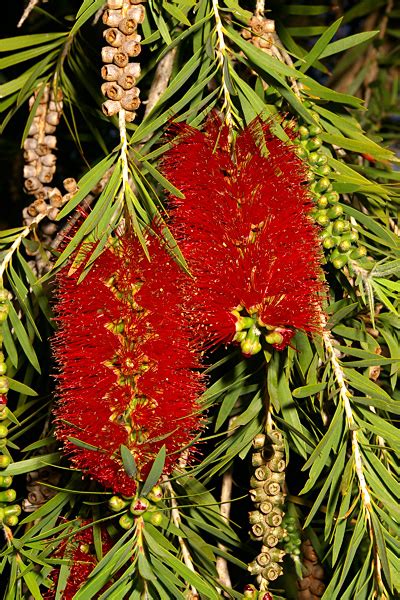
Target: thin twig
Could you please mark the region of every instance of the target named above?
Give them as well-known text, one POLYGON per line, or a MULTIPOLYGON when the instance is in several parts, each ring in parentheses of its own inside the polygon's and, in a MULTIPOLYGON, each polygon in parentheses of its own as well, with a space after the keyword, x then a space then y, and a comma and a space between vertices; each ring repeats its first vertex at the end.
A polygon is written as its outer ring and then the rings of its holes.
MULTIPOLYGON (((323 334, 324 343, 339 388, 339 396, 343 404, 350 436, 354 461, 354 467, 357 478, 362 504, 365 509, 371 535, 374 540, 375 537, 372 522, 373 509, 370 495, 364 473, 363 462, 358 435, 358 427, 355 421, 350 400, 351 394, 346 384, 344 372, 338 360, 336 351, 333 345, 331 334, 326 328, 325 317, 322 316, 323 334)), ((382 585, 382 573, 381 562, 374 543, 374 555, 376 567, 376 580, 380 588, 382 585)))
MULTIPOLYGON (((231 466, 224 474, 222 479, 220 511, 222 519, 227 523, 229 523, 231 504, 233 481, 232 475, 233 471, 231 466)), ((232 588, 232 585, 227 561, 223 556, 218 556, 216 562, 216 566, 219 582, 226 587, 232 588)), ((218 547, 225 552, 228 549, 222 544, 218 542, 218 547)))
MULTIPOLYGON (((20 28, 28 17, 34 8, 39 4, 41 0, 30 0, 21 17, 17 25, 18 28, 20 28)), ((42 0, 45 2, 48 0, 42 0)))
POLYGON ((265 0, 256 0, 255 15, 255 16, 259 17, 263 17, 264 16, 265 8, 265 0))
POLYGON ((153 80, 149 91, 144 117, 147 116, 156 104, 168 86, 172 71, 177 48, 175 47, 164 56, 160 61, 157 66, 153 80))
MULTIPOLYGON (((171 504, 171 513, 172 519, 176 528, 180 530, 181 519, 173 488, 168 478, 164 476, 163 479, 163 485, 166 490, 168 490, 169 495, 171 504)), ((183 559, 186 566, 193 572, 195 572, 193 563, 189 549, 184 539, 180 536, 178 536, 179 546, 180 544, 183 559)), ((197 591, 195 587, 191 585, 192 594, 197 597, 197 591)))

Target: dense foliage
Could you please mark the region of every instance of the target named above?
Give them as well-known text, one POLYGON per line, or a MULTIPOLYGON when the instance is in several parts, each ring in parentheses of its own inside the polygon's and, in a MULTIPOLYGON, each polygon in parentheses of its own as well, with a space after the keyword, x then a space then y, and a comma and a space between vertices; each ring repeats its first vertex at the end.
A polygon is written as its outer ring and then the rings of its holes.
POLYGON ((0 560, 1 595, 4 600, 225 598, 389 600, 400 595, 399 393, 397 383, 400 359, 398 187, 399 77, 399 10, 393 0, 269 0, 151 0, 118 14, 126 0, 97 0, 33 0, 7 8, 6 31, 0 44, 1 184, 3 203, 0 238, 0 520, 3 536, 0 560), (230 306, 248 280, 256 288, 253 263, 261 270, 260 287, 269 279, 260 304, 230 306), (173 137, 183 130, 199 142, 199 147, 173 137), (255 141, 242 131, 250 124, 263 131, 255 141), (264 211, 272 232, 264 229, 264 211))

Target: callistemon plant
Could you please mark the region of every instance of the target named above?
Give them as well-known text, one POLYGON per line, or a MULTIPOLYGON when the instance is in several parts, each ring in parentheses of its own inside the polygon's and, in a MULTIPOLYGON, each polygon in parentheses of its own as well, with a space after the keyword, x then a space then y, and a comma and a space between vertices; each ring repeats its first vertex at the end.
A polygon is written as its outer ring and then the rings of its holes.
POLYGON ((205 343, 239 341, 244 355, 252 355, 271 345, 278 349, 286 347, 297 329, 309 332, 318 331, 323 290, 320 248, 317 229, 309 215, 312 205, 306 182, 305 168, 290 143, 282 141, 272 133, 270 123, 257 119, 237 135, 232 147, 227 129, 216 116, 209 119, 203 132, 186 125, 179 127, 177 140, 163 160, 164 175, 185 195, 184 199, 174 198, 173 231, 187 260, 195 281, 186 287, 198 335, 205 343))
MULTIPOLYGON (((149 238, 148 245, 151 261, 145 256, 138 240, 132 234, 118 238, 102 253, 84 279, 78 284, 82 268, 73 271, 67 266, 58 273, 57 319, 59 328, 53 345, 60 372, 57 378, 59 399, 56 411, 56 436, 63 442, 75 465, 114 492, 132 496, 137 484, 125 471, 121 455, 121 445, 129 449, 136 463, 138 480, 144 477, 161 447, 165 445, 167 450, 166 467, 167 472, 179 457, 179 451, 192 441, 201 426, 198 398, 202 390, 202 377, 199 373, 199 354, 192 339, 188 321, 182 311, 182 278, 187 277, 155 237, 149 238)), ((79 254, 89 253, 94 248, 88 247, 79 254)))

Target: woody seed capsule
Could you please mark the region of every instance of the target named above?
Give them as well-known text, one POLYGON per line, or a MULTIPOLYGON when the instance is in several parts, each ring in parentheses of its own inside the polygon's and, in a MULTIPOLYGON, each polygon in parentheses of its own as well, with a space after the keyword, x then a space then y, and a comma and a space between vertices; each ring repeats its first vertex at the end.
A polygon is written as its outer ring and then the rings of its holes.
POLYGON ((109 26, 110 27, 118 27, 119 24, 122 19, 121 11, 117 10, 110 10, 108 9, 103 12, 102 20, 104 24, 109 26))
POLYGON ((101 52, 102 62, 105 63, 112 63, 114 58, 114 56, 118 51, 118 49, 110 46, 104 46, 106 47, 102 47, 101 52))
POLYGON ((117 83, 113 82, 107 82, 103 84, 102 83, 101 89, 102 93, 107 97, 112 100, 119 100, 122 98, 123 94, 123 88, 118 85, 117 83))
POLYGON ((114 115, 118 113, 121 109, 121 105, 119 101, 107 100, 104 104, 103 102, 102 109, 104 114, 109 117, 114 115))
POLYGON ((77 183, 75 179, 73 178, 67 178, 63 180, 63 185, 67 192, 74 193, 77 191, 77 183))
POLYGON ((138 4, 138 5, 129 8, 127 12, 127 17, 130 19, 134 20, 138 23, 142 23, 144 21, 145 15, 145 10, 142 4, 138 4))
POLYGON ((130 35, 134 33, 137 27, 137 21, 131 18, 124 18, 119 22, 118 27, 120 31, 126 35, 130 35))
POLYGON ((138 88, 133 88, 131 92, 124 95, 121 100, 121 107, 127 110, 133 111, 138 108, 140 104, 140 100, 138 97, 138 88))
POLYGON ((117 48, 121 46, 124 42, 126 38, 124 34, 118 29, 114 27, 106 30, 103 35, 106 41, 109 45, 117 48))
POLYGON ((118 50, 115 53, 113 57, 113 61, 117 66, 122 68, 128 65, 129 59, 129 57, 127 53, 118 50))
MULTIPOLYGON (((121 47, 122 51, 127 53, 129 57, 135 57, 139 55, 141 51, 140 40, 140 36, 138 36, 134 34, 129 39, 125 39, 121 47)), ((121 35, 123 35, 122 32, 121 35)))
POLYGON ((116 81, 120 77, 122 72, 120 68, 115 65, 111 64, 107 64, 102 67, 101 71, 101 75, 104 80, 109 81, 116 81))
POLYGON ((113 10, 117 10, 122 8, 124 3, 124 0, 108 0, 107 3, 108 8, 113 10))

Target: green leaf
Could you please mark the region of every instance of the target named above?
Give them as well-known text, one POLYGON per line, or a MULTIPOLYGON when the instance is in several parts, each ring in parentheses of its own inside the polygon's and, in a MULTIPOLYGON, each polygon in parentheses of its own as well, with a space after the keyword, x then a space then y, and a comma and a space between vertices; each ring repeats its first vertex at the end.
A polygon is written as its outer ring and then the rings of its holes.
POLYGON ((60 452, 51 453, 42 455, 10 464, 6 469, 2 471, 2 476, 9 475, 20 475, 40 468, 47 464, 52 464, 57 465, 60 459, 60 452))
POLYGON ((166 448, 164 444, 160 449, 155 459, 141 491, 142 496, 146 496, 157 483, 162 473, 165 464, 166 454, 166 448))
POLYGON ((134 479, 137 473, 137 466, 134 457, 130 451, 125 445, 120 445, 120 451, 122 460, 125 471, 130 478, 134 479))
POLYGON ((25 384, 8 377, 8 381, 10 389, 12 390, 28 396, 38 396, 37 392, 25 384))
POLYGON ((172 4, 164 0, 163 4, 163 8, 169 13, 176 19, 178 23, 182 23, 190 27, 191 23, 190 22, 183 11, 175 5, 172 4))
POLYGON ((143 552, 139 552, 138 557, 138 569, 140 574, 143 578, 147 580, 154 581, 155 577, 155 575, 152 569, 143 552))
POLYGON ((317 383, 319 384, 315 384, 303 386, 296 388, 292 393, 293 397, 298 398, 303 398, 311 396, 325 389, 327 384, 325 383, 317 383))
POLYGON ((301 63, 300 70, 303 74, 308 70, 321 55, 328 45, 331 39, 333 38, 340 26, 342 21, 342 17, 330 25, 314 45, 310 52, 305 56, 304 60, 305 61, 301 63))
POLYGON ((69 32, 59 32, 55 33, 44 33, 28 35, 23 35, 9 38, 5 38, 1 40, 0 48, 0 52, 4 52, 16 50, 33 47, 31 46, 41 45, 67 36, 69 32))
POLYGON ((327 46, 321 54, 319 58, 325 58, 333 55, 337 53, 342 52, 350 48, 354 48, 356 45, 364 43, 375 37, 380 31, 366 31, 346 37, 331 43, 327 45, 327 46))
POLYGON ((37 356, 32 344, 12 304, 8 301, 9 318, 14 329, 17 339, 29 361, 38 373, 41 373, 41 371, 37 356))

